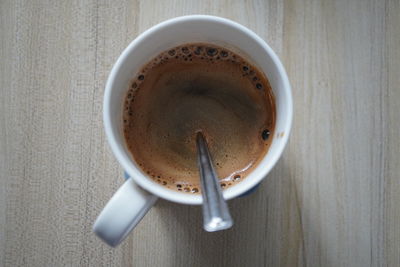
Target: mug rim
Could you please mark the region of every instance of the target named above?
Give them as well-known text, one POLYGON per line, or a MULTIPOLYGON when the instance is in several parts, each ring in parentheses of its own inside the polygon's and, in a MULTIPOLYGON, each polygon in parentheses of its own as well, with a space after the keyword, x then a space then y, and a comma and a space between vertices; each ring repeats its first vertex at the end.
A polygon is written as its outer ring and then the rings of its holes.
POLYGON ((155 195, 167 200, 182 204, 197 205, 202 204, 202 196, 179 192, 160 186, 143 175, 133 163, 133 159, 124 156, 115 138, 115 134, 112 128, 112 118, 110 112, 110 101, 113 88, 117 74, 121 69, 122 64, 129 54, 133 52, 136 46, 148 37, 158 31, 177 23, 192 21, 211 21, 227 25, 236 28, 258 43, 272 59, 283 83, 282 88, 287 91, 287 99, 285 99, 287 107, 287 114, 284 120, 284 130, 285 134, 282 138, 281 144, 277 147, 277 151, 272 155, 269 166, 258 176, 251 179, 251 181, 242 186, 235 186, 223 191, 224 198, 228 200, 238 196, 246 192, 255 186, 263 180, 274 166, 282 154, 287 143, 291 128, 292 123, 293 109, 292 96, 290 83, 285 70, 279 58, 266 42, 254 32, 242 25, 229 19, 207 15, 187 15, 173 18, 162 22, 153 26, 137 36, 123 51, 113 66, 106 83, 103 105, 103 122, 108 142, 117 160, 136 183, 144 189, 155 195))

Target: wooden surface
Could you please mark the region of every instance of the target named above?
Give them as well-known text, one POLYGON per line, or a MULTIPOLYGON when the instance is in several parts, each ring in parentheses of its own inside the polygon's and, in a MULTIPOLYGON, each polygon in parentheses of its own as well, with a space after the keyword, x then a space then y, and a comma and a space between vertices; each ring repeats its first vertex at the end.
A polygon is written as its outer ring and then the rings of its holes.
POLYGON ((398 0, 356 1, 339 0, 335 1, 125 1, 4 1, 0 1, 0 89, 0 266, 361 266, 400 266, 400 4, 398 0), (119 54, 137 35, 156 23, 175 16, 195 13, 212 14, 232 19, 250 28, 266 40, 282 59, 292 84, 295 105, 293 131, 283 157, 255 194, 229 202, 235 222, 233 229, 217 233, 206 233, 201 228, 201 209, 159 201, 124 243, 115 250, 107 247, 91 233, 92 223, 109 198, 123 182, 121 168, 115 160, 105 139, 102 122, 102 98, 107 75, 119 54))

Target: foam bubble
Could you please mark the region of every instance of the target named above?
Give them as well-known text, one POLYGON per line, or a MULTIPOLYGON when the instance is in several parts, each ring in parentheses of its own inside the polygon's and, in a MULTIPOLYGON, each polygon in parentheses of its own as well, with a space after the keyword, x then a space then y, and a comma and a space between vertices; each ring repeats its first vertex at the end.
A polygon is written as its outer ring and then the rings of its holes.
POLYGON ((199 46, 197 46, 194 51, 194 54, 199 55, 202 53, 203 47, 199 46))
POLYGON ((270 135, 270 131, 267 129, 263 130, 263 131, 261 135, 263 140, 267 140, 268 139, 270 135))
POLYGON ((208 47, 207 50, 207 55, 212 57, 216 55, 218 52, 218 50, 217 49, 212 47, 208 47))
POLYGON ((193 193, 198 193, 199 191, 199 189, 198 188, 194 188, 190 191, 193 193))
POLYGON ((186 47, 182 47, 182 49, 181 49, 184 54, 189 54, 190 52, 188 48, 186 47))
POLYGON ((229 55, 227 51, 223 50, 221 50, 220 53, 221 56, 225 58, 225 57, 229 57, 227 56, 229 55))

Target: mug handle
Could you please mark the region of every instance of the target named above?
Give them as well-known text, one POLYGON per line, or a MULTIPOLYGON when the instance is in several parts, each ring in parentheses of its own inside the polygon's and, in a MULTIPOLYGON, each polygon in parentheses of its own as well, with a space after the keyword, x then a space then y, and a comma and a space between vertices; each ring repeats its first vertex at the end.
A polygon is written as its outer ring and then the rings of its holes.
POLYGON ((140 221, 148 211, 155 203, 157 201, 158 197, 145 191, 135 184, 132 178, 129 178, 116 192, 106 205, 94 223, 93 228, 94 233, 106 243, 112 247, 115 247, 122 242, 125 238, 140 221))

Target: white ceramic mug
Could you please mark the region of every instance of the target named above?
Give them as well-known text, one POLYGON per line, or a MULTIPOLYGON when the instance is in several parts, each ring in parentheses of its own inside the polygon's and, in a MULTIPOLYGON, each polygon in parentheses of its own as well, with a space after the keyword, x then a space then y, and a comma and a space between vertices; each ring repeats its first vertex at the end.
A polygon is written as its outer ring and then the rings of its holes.
POLYGON ((155 182, 145 173, 131 157, 124 140, 122 121, 123 102, 130 83, 135 74, 151 59, 160 53, 171 48, 184 43, 202 42, 216 44, 239 52, 262 71, 268 78, 276 99, 276 126, 272 143, 268 152, 256 168, 241 182, 223 191, 224 199, 232 199, 246 192, 255 186, 266 177, 281 155, 287 142, 292 122, 292 98, 290 84, 286 73, 278 57, 268 45, 256 34, 238 23, 220 17, 201 15, 191 15, 176 18, 160 23, 141 34, 124 50, 111 70, 105 89, 103 117, 106 134, 114 155, 130 177, 115 194, 107 204, 95 222, 93 230, 104 241, 111 246, 116 246, 122 241, 154 204, 158 197, 181 204, 198 205, 202 203, 202 195, 174 191, 155 182))

